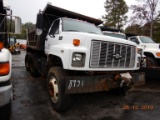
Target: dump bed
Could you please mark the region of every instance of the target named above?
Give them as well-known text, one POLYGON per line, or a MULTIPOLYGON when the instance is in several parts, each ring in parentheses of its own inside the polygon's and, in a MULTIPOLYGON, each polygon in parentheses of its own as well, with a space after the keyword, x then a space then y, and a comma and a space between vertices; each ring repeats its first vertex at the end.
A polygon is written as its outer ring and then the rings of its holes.
POLYGON ((55 19, 62 17, 66 17, 76 19, 78 19, 92 23, 96 25, 102 24, 102 22, 101 20, 90 17, 77 13, 67 10, 54 6, 53 6, 49 4, 48 3, 44 10, 39 12, 37 16, 36 28, 33 31, 33 29, 28 31, 29 35, 28 33, 28 48, 30 48, 38 50, 43 50, 44 48, 44 44, 46 36, 50 27, 50 26, 55 19), (42 34, 38 35, 37 34, 39 30, 40 32, 41 30, 42 34))

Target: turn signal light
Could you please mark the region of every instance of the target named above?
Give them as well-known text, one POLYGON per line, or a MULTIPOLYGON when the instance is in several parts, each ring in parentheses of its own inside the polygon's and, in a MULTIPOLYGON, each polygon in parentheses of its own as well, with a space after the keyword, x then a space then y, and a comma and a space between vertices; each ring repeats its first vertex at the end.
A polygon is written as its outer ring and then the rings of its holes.
POLYGON ((0 50, 3 49, 4 46, 2 42, 0 42, 0 50))
POLYGON ((160 53, 159 52, 155 54, 158 55, 156 56, 160 57, 160 53))
POLYGON ((73 45, 75 46, 79 46, 80 44, 80 40, 78 39, 73 39, 73 45))
POLYGON ((0 63, 0 75, 5 75, 9 74, 10 68, 9 62, 5 62, 7 63, 0 63))

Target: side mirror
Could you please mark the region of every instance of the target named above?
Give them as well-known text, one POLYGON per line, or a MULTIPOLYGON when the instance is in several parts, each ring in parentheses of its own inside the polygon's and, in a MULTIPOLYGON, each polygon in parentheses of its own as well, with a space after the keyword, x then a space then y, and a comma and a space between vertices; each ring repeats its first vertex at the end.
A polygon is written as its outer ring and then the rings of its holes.
POLYGON ((135 42, 139 45, 141 43, 138 41, 135 42))
POLYGON ((56 36, 53 34, 49 34, 50 37, 53 38, 56 36))
POLYGON ((21 18, 17 17, 15 17, 15 34, 21 34, 21 18))

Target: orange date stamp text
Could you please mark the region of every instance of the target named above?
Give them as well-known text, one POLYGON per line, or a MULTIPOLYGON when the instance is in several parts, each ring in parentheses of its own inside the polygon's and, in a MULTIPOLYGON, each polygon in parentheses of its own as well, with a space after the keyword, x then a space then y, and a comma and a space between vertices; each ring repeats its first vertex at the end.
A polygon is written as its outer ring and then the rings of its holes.
POLYGON ((122 106, 123 111, 124 110, 154 110, 154 105, 126 105, 128 104, 122 106))

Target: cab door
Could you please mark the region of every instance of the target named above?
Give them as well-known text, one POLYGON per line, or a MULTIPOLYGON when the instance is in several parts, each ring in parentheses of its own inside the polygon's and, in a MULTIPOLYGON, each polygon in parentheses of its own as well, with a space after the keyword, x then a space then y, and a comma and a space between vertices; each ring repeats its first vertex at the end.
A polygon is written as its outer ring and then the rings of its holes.
POLYGON ((60 19, 56 19, 58 20, 55 20, 51 26, 47 36, 45 40, 45 53, 48 54, 49 52, 50 47, 51 47, 56 44, 56 43, 59 38, 59 32, 60 28, 59 30, 60 26, 60 19))

